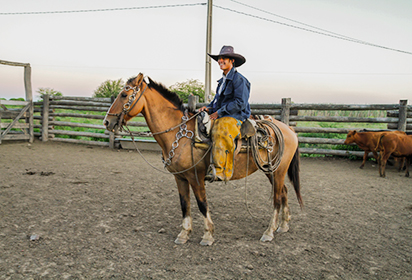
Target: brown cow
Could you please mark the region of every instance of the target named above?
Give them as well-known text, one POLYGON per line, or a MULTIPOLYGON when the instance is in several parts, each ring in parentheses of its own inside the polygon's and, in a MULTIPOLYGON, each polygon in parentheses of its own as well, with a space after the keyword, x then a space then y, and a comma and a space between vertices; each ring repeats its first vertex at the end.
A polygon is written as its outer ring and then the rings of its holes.
POLYGON ((360 167, 362 169, 364 166, 370 152, 372 152, 374 157, 377 161, 379 160, 376 148, 377 146, 378 140, 382 133, 394 133, 405 134, 405 132, 399 131, 367 131, 365 130, 358 132, 355 130, 353 130, 348 133, 345 141, 344 142, 345 145, 348 145, 352 143, 356 143, 361 149, 365 151, 363 158, 363 161, 360 167))
POLYGON ((406 135, 390 133, 384 133, 379 137, 377 147, 380 151, 379 172, 381 177, 385 177, 385 171, 386 163, 390 155, 394 157, 406 157, 406 171, 405 176, 409 178, 409 166, 412 159, 412 135, 406 135))

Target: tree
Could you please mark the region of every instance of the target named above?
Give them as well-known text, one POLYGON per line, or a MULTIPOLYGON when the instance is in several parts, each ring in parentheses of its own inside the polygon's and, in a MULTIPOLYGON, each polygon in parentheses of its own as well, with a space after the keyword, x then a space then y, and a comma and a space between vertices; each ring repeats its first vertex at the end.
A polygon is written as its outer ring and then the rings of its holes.
POLYGON ((188 97, 191 93, 192 94, 196 96, 199 96, 199 102, 202 103, 205 101, 204 94, 205 96, 204 86, 199 80, 191 79, 190 79, 185 82, 177 83, 169 87, 169 89, 179 95, 179 96, 185 104, 186 103, 188 102, 188 97))
POLYGON ((40 98, 44 98, 42 97, 47 94, 51 96, 63 96, 63 94, 59 91, 57 91, 51 88, 39 88, 36 92, 40 94, 40 98))
POLYGON ((124 86, 124 83, 122 79, 117 79, 119 80, 107 80, 102 83, 94 92, 93 97, 106 97, 110 98, 112 96, 117 96, 117 94, 121 91, 124 86))

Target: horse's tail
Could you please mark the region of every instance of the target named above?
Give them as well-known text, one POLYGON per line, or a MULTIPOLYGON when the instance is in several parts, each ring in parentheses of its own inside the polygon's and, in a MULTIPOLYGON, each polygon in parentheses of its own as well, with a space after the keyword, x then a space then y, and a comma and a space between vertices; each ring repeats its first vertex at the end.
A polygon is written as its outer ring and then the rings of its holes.
POLYGON ((300 154, 298 146, 297 148, 290 164, 288 170, 288 176, 294 187, 297 198, 300 205, 301 209, 303 208, 303 202, 300 191, 300 179, 299 175, 300 169, 300 154))

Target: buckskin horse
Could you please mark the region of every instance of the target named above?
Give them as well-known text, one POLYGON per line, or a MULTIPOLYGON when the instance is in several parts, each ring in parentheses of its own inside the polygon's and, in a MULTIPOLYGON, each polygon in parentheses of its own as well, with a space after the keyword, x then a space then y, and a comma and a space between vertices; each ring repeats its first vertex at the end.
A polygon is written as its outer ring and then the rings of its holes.
MULTIPOLYGON (((193 132, 195 128, 195 112, 187 112, 180 98, 161 84, 155 82, 148 77, 148 82, 142 73, 128 81, 109 109, 104 120, 104 124, 109 131, 114 132, 121 128, 131 119, 141 112, 153 136, 162 149, 163 161, 167 170, 174 175, 180 198, 181 209, 183 214, 182 229, 174 243, 181 244, 186 243, 192 230, 192 223, 190 201, 190 186, 196 198, 198 207, 204 218, 204 233, 200 245, 212 245, 214 241, 214 224, 211 218, 207 201, 204 179, 210 163, 210 150, 193 147, 193 132)), ((283 154, 278 167, 272 174, 266 174, 273 187, 272 193, 273 197, 274 212, 267 229, 262 236, 261 241, 271 241, 274 237, 274 232, 287 232, 289 228, 290 215, 287 194, 287 188, 284 182, 287 174, 294 187, 299 204, 303 208, 303 201, 300 193, 298 140, 294 131, 287 125, 275 120, 275 124, 283 134, 284 142, 283 154)), ((258 167, 248 153, 238 153, 235 158, 233 180, 244 178, 258 170, 258 167)), ((271 156, 275 157, 280 145, 276 144, 271 152, 271 156)), ((269 156, 264 151, 262 156, 269 156)))

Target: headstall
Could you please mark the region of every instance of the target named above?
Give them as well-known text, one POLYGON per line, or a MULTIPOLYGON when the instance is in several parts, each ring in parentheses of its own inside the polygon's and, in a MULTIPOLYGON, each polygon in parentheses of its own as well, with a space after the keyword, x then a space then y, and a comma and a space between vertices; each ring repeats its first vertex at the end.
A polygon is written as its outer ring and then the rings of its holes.
POLYGON ((119 113, 108 113, 109 116, 114 116, 118 117, 118 124, 121 129, 123 125, 124 116, 128 114, 135 106, 143 95, 147 88, 147 83, 144 88, 143 91, 141 89, 144 79, 142 79, 138 86, 132 87, 128 85, 124 86, 124 87, 120 93, 124 91, 129 92, 127 91, 133 90, 133 92, 129 97, 127 102, 123 105, 123 110, 119 113), (136 97, 139 92, 141 92, 139 96, 136 101, 136 97))

